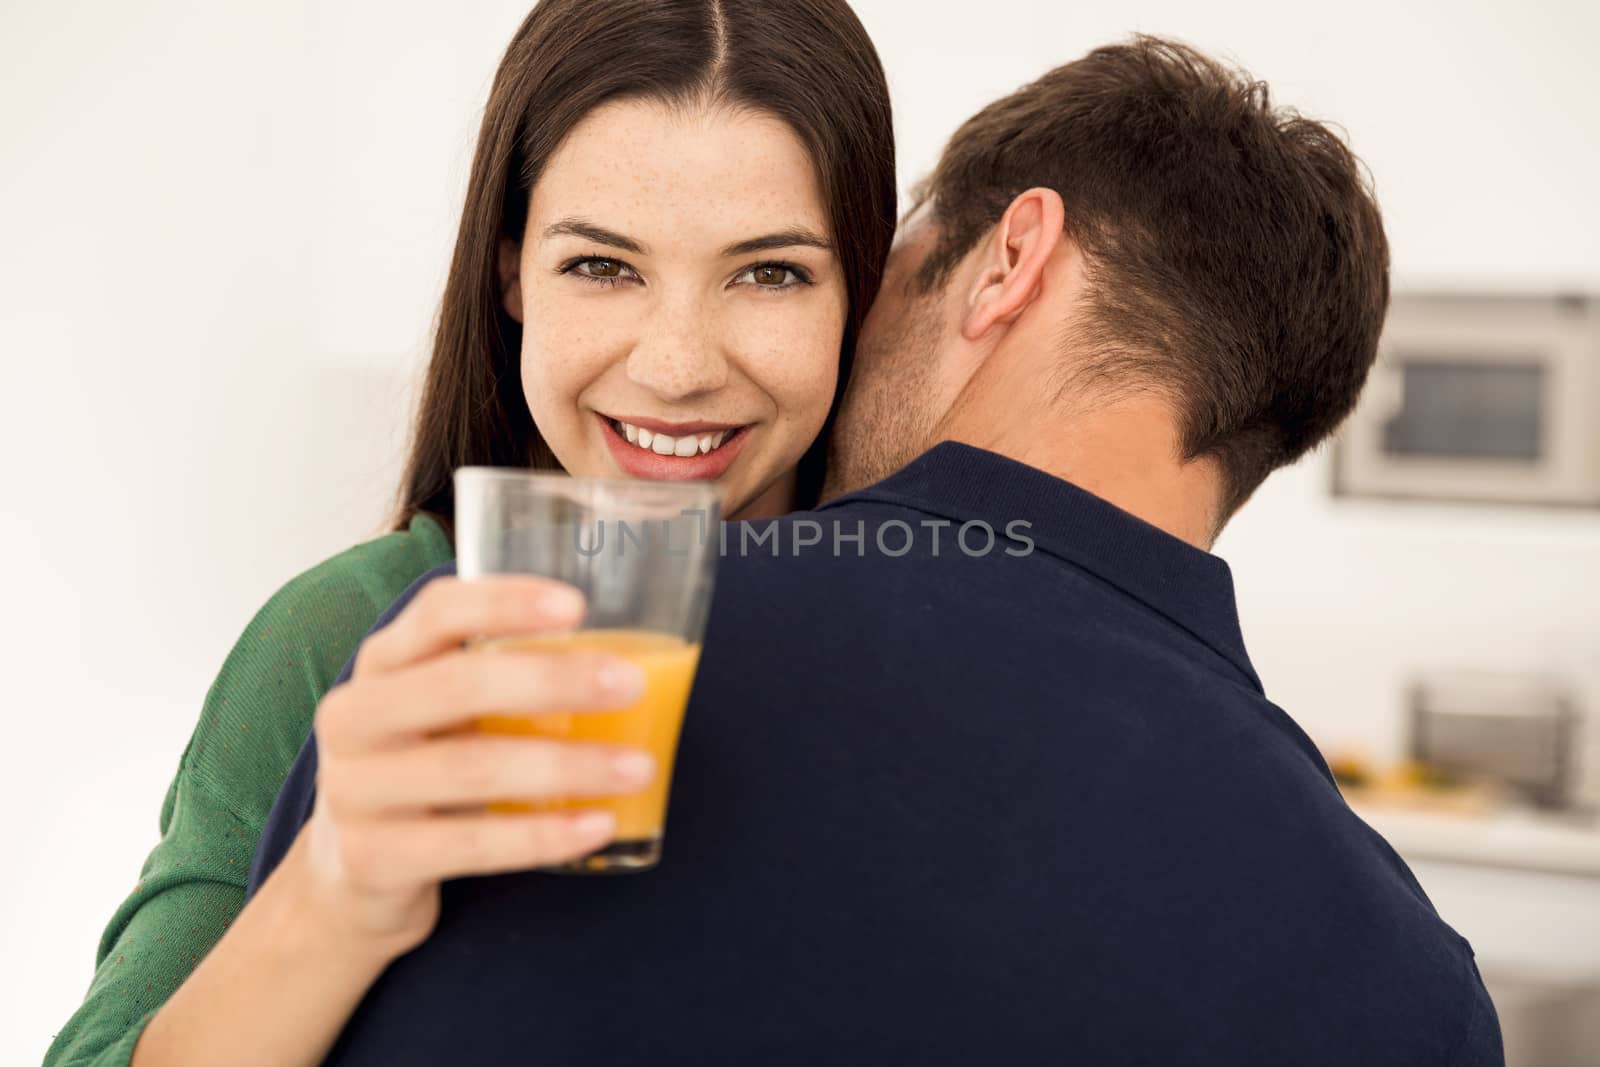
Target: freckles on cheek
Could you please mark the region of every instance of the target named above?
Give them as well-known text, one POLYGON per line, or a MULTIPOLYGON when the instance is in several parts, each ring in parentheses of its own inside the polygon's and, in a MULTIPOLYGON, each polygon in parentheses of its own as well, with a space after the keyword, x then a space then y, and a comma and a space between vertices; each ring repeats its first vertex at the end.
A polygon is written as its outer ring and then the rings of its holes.
POLYGON ((528 319, 524 329, 522 360, 523 379, 529 386, 529 404, 535 410, 570 403, 585 387, 602 373, 607 361, 607 345, 604 331, 596 329, 593 321, 563 310, 539 309, 528 319))
POLYGON ((768 328, 751 332, 743 347, 750 376, 775 405, 777 420, 784 424, 802 426, 813 432, 819 429, 832 402, 837 380, 842 330, 842 316, 839 327, 832 326, 825 316, 807 317, 780 329, 768 328))

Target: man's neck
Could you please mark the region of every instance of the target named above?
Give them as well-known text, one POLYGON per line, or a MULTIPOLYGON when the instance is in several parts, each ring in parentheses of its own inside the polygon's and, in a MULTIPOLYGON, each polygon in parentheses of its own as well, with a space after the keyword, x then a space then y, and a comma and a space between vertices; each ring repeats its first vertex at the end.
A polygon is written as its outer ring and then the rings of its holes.
POLYGON ((1062 406, 1016 406, 1007 415, 979 404, 959 405, 941 425, 936 439, 958 441, 1001 454, 1074 484, 1148 523, 1204 551, 1210 551, 1217 525, 1215 510, 1221 495, 1221 475, 1214 460, 1181 461, 1176 421, 1170 408, 1152 397, 1137 397, 1085 406, 1075 413, 1062 406))

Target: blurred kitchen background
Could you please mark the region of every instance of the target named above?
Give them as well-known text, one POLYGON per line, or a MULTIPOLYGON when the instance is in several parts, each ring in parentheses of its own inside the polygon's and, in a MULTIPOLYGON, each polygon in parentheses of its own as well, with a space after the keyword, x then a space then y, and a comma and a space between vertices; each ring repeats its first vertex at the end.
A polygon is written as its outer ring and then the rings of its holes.
MULTIPOLYGON (((34 1063, 87 988, 98 933, 154 843, 160 802, 214 673, 250 615, 288 577, 378 530, 396 480, 406 418, 449 256, 478 117, 498 58, 527 2, 472 3, 149 0, 140 5, 6 0, 0 42, 0 447, 7 471, 0 536, 9 771, 0 780, 6 827, 3 927, 9 958, 0 1014, 0 1063, 34 1063)), ((1499 1007, 1512 1065, 1600 1063, 1600 459, 1600 69, 1600 6, 1590 2, 1282 4, 1260 0, 1078 4, 993 0, 980 6, 860 0, 895 91, 903 190, 927 169, 960 119, 1039 72, 1136 29, 1173 35, 1236 60, 1270 83, 1278 100, 1341 125, 1374 174, 1393 247, 1396 296, 1380 371, 1340 444, 1269 480, 1217 546, 1237 576, 1246 639, 1270 693, 1322 746, 1358 808, 1408 860, 1444 917, 1471 941, 1499 1007)))

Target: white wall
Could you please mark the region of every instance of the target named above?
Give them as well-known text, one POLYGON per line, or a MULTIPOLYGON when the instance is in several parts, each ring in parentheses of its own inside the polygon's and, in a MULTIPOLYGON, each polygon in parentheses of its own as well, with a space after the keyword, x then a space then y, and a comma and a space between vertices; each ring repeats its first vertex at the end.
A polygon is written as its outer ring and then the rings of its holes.
MULTIPOLYGON (((9 565, 0 634, 13 761, 1 780, 7 878, 0 923, 9 957, 0 1008, 0 1062, 35 1062, 86 986, 98 930, 153 843, 160 799, 213 673, 248 615, 286 577, 375 530, 393 483, 408 380, 423 351, 448 256, 477 119, 496 60, 527 5, 297 0, 74 5, 8 0, 0 33, 0 447, 6 460, 0 555, 9 565)), ((1374 172, 1390 230, 1397 280, 1529 285, 1552 280, 1600 289, 1600 76, 1591 60, 1600 7, 1583 2, 1290 5, 1264 0, 1063 5, 1057 0, 948 6, 878 0, 857 5, 891 72, 905 188, 933 161, 946 134, 972 109, 1048 67, 1134 29, 1169 33, 1237 58, 1306 112, 1339 120, 1374 172)), ((1398 685, 1411 668, 1460 664, 1551 667, 1581 675, 1600 716, 1600 517, 1472 509, 1401 509, 1328 501, 1321 459, 1272 481, 1219 546, 1236 569, 1247 637, 1270 691, 1321 739, 1394 751, 1398 685)))

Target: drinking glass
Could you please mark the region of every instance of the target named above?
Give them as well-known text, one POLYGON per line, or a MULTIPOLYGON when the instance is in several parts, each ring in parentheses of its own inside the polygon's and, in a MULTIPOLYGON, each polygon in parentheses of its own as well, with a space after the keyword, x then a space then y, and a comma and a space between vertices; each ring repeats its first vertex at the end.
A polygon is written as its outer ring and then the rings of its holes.
POLYGON ((465 581, 493 574, 535 574, 569 583, 587 598, 586 616, 575 631, 499 637, 470 643, 484 654, 585 649, 603 651, 634 662, 645 675, 645 693, 635 704, 615 709, 493 714, 477 719, 475 728, 486 732, 539 736, 644 748, 656 758, 657 776, 643 792, 609 797, 578 797, 531 801, 508 797, 489 806, 499 811, 541 811, 604 808, 615 813, 617 830, 612 844, 582 859, 547 869, 578 873, 610 873, 645 870, 659 863, 669 789, 679 733, 700 652, 718 552, 719 495, 713 483, 594 479, 510 469, 467 467, 454 472, 457 572, 465 581))

